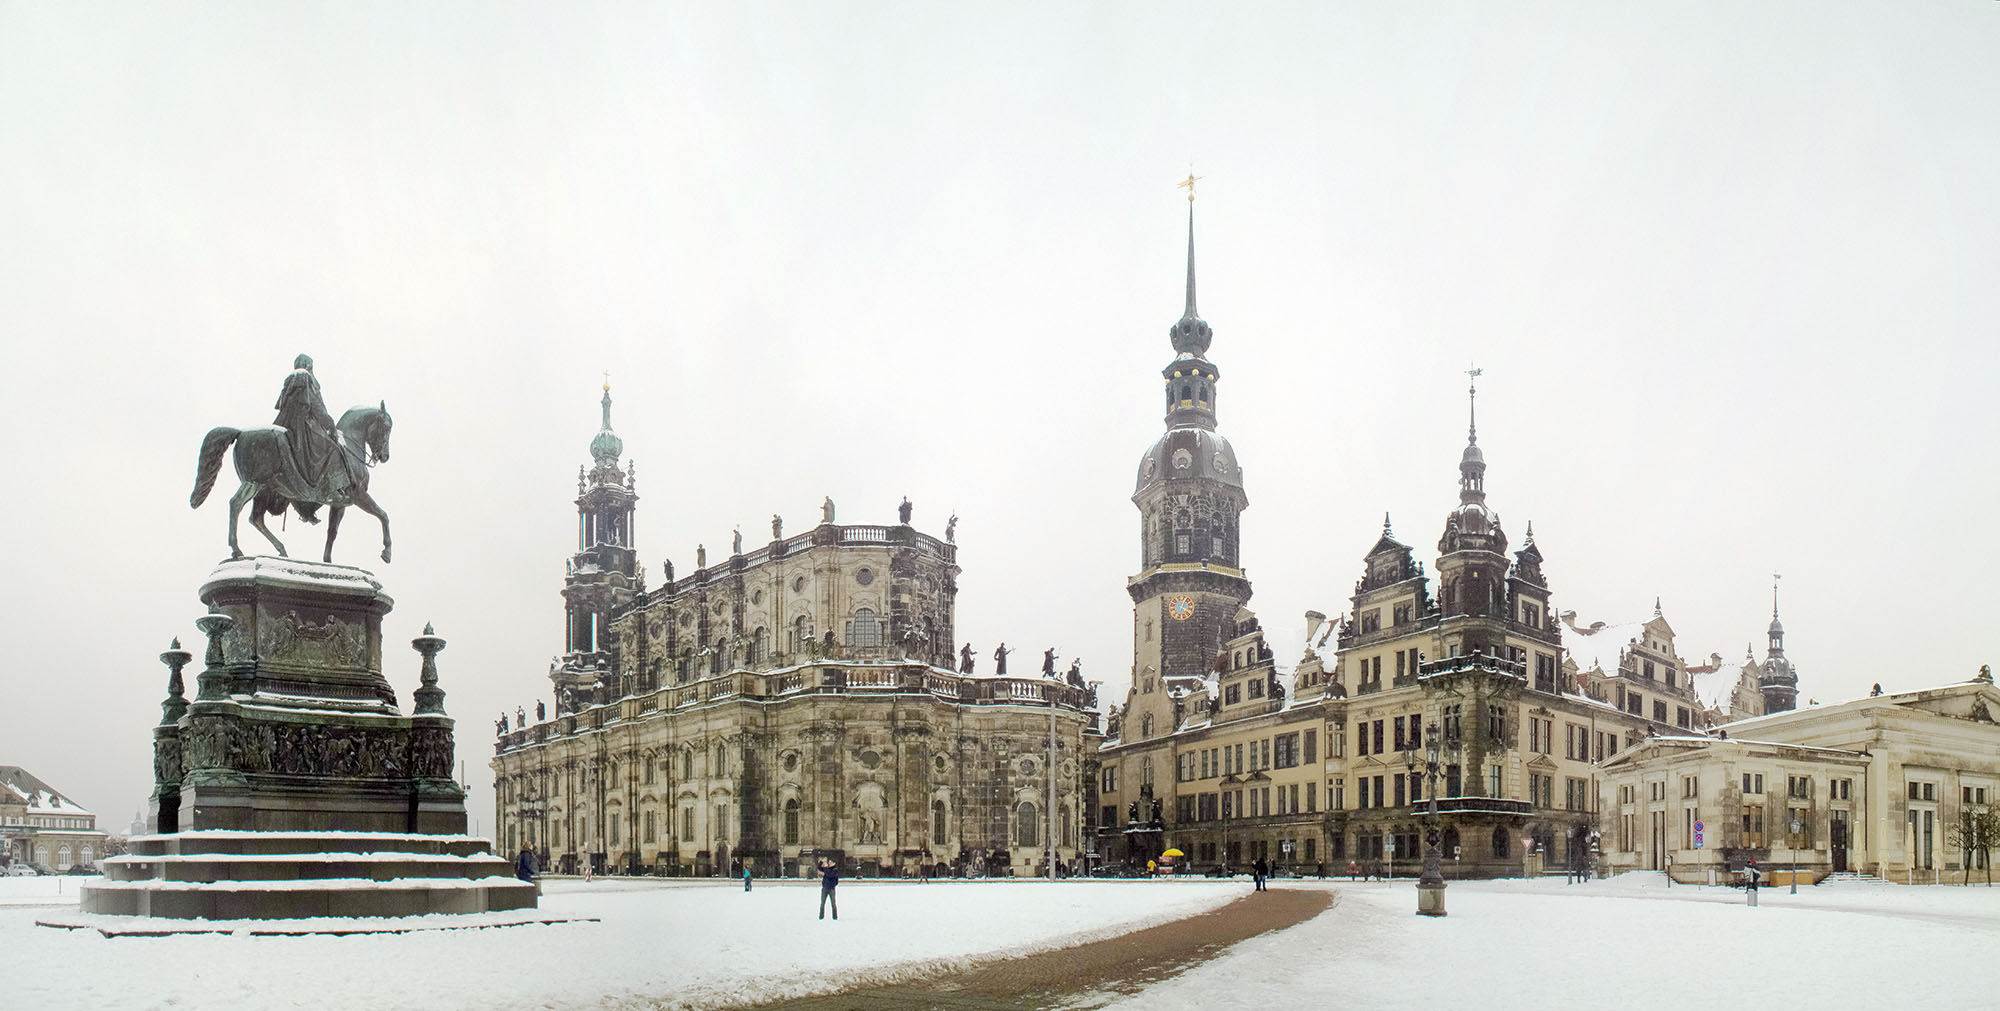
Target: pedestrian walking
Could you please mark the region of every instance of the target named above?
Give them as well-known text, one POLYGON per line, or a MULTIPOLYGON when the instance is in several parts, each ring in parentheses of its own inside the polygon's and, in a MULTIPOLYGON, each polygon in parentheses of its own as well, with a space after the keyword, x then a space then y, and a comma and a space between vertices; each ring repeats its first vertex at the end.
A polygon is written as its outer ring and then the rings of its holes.
POLYGON ((837 900, 835 894, 839 876, 837 864, 829 859, 822 859, 820 863, 822 887, 820 895, 820 919, 825 920, 828 906, 832 906, 834 920, 838 920, 837 900))
POLYGON ((524 844, 521 848, 516 861, 515 871, 518 879, 525 882, 532 882, 535 876, 535 858, 529 847, 524 844))
POLYGON ((1746 884, 1747 904, 1755 908, 1758 904, 1758 890, 1762 873, 1755 860, 1751 858, 1746 868, 1746 884))
POLYGON ((746 893, 752 891, 752 879, 751 868, 746 862, 742 869, 742 873, 743 889, 746 893))
POLYGON ((1267 891, 1266 882, 1269 866, 1265 858, 1260 856, 1253 863, 1254 891, 1267 891))

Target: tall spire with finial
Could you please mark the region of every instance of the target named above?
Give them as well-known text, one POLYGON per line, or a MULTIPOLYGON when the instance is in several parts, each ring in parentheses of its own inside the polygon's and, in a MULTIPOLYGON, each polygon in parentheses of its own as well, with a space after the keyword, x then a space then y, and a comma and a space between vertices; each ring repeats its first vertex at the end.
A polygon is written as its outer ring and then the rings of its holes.
POLYGON ((1467 371, 1469 378, 1469 417, 1468 444, 1476 445, 1476 379, 1483 374, 1483 370, 1477 367, 1470 367, 1467 371))
POLYGON ((1469 412, 1468 443, 1461 458, 1461 503, 1470 503, 1484 501, 1483 476, 1485 468, 1482 451, 1477 447, 1476 430, 1476 380, 1484 372, 1479 367, 1472 367, 1467 370, 1469 378, 1469 412))
POLYGON ((1185 303, 1183 316, 1169 329, 1174 350, 1182 355, 1203 356, 1211 343, 1212 331, 1209 325, 1199 317, 1197 309, 1195 263, 1193 202, 1195 183, 1201 179, 1190 171, 1188 177, 1176 185, 1187 190, 1189 203, 1188 232, 1188 248, 1185 303))

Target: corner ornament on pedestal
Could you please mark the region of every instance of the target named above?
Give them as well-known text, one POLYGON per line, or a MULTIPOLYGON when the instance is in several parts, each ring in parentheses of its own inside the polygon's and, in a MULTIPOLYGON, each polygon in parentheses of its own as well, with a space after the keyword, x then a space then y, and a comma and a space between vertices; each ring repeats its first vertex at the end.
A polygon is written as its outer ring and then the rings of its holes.
POLYGON ((283 385, 272 426, 247 429, 215 427, 203 438, 190 505, 197 509, 207 498, 219 476, 223 455, 234 445, 232 460, 240 485, 229 501, 228 543, 232 559, 244 556, 237 539, 238 513, 249 503, 251 524, 271 542, 279 556, 288 556, 284 546, 268 528, 264 519, 292 509, 305 523, 317 523, 319 506, 330 506, 323 561, 328 562, 345 509, 352 504, 379 519, 383 532, 382 562, 391 559, 390 519, 369 494, 369 467, 388 460, 392 420, 384 402, 348 409, 336 423, 327 413, 310 357, 300 354, 283 385))

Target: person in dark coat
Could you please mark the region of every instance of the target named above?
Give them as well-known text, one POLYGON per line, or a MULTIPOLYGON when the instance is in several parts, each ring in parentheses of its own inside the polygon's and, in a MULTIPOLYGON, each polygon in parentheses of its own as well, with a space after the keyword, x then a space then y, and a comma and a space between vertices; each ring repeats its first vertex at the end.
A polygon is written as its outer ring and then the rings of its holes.
POLYGON ((1267 891, 1266 881, 1269 871, 1269 864, 1262 856, 1253 862, 1253 878, 1256 891, 1267 891))
POLYGON ((828 905, 831 904, 833 909, 833 919, 838 921, 838 911, 835 891, 839 878, 838 866, 831 860, 822 860, 820 864, 822 885, 820 896, 820 919, 825 919, 828 905))
POLYGON ((523 845, 518 855, 515 868, 517 878, 523 881, 533 881, 536 869, 536 863, 534 855, 527 845, 523 845))

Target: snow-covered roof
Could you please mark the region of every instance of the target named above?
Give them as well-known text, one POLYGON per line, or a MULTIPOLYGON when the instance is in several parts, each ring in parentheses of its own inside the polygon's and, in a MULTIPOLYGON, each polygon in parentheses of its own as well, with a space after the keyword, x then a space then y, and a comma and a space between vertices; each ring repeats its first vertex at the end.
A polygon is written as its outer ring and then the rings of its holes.
POLYGON ((0 766, 0 786, 5 786, 13 803, 23 803, 28 807, 37 811, 94 817, 93 813, 18 766, 0 766))

